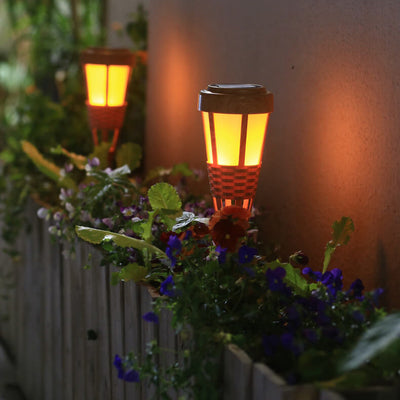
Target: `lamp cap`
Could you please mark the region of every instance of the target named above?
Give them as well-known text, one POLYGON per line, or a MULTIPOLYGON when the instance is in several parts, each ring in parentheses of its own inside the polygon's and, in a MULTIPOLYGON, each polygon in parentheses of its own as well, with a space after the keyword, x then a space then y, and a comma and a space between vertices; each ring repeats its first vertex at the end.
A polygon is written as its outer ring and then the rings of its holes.
POLYGON ((269 113, 273 111, 273 94, 267 90, 263 85, 255 84, 210 84, 206 90, 201 90, 199 96, 198 110, 208 112, 234 114, 252 114, 269 113))
POLYGON ((81 52, 80 57, 82 64, 95 64, 118 65, 126 65, 133 66, 135 63, 135 55, 130 50, 121 48, 111 48, 95 47, 91 47, 86 49, 81 52))

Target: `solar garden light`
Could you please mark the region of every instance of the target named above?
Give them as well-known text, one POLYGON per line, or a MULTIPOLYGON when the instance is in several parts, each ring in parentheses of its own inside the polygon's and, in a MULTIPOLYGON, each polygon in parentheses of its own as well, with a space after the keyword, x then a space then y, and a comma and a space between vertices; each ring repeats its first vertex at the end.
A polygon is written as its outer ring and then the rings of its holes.
POLYGON ((123 124, 127 104, 126 99, 126 94, 128 85, 131 75, 135 60, 135 55, 126 49, 88 48, 81 53, 81 60, 85 75, 87 94, 87 101, 86 101, 94 145, 98 145, 99 141, 98 134, 100 130, 102 134, 102 141, 108 142, 109 130, 113 131, 112 143, 109 152, 109 163, 112 162, 118 139, 119 131, 123 124))
POLYGON ((267 91, 264 86, 256 84, 212 84, 205 90, 200 91, 198 109, 202 112, 207 158, 207 166, 211 193, 215 210, 231 205, 236 205, 251 210, 258 183, 259 174, 261 167, 263 150, 269 115, 273 110, 273 94, 267 91))

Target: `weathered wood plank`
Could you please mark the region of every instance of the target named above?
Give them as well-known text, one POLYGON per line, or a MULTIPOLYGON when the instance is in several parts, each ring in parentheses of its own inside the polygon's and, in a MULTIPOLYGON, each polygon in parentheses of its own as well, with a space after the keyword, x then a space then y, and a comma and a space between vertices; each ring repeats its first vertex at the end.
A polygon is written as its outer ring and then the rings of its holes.
POLYGON ((341 395, 332 391, 326 390, 321 390, 320 396, 320 400, 346 400, 341 395))
MULTIPOLYGON (((141 352, 141 316, 140 312, 141 308, 140 303, 140 288, 132 282, 127 282, 124 286, 124 302, 125 336, 125 353, 133 352, 133 355, 140 356, 141 352)), ((141 385, 134 383, 125 383, 125 395, 127 400, 142 399, 141 394, 141 385)))
POLYGON ((96 399, 103 400, 109 400, 111 398, 111 370, 112 356, 110 353, 110 342, 111 338, 110 327, 110 312, 109 305, 110 301, 109 294, 109 284, 108 275, 109 277, 108 267, 104 267, 100 266, 100 262, 101 258, 99 253, 96 253, 93 259, 94 263, 93 269, 97 271, 95 283, 97 287, 98 323, 97 329, 98 333, 97 345, 99 364, 96 389, 97 389, 96 399))
POLYGON ((51 244, 48 236, 48 230, 49 226, 48 222, 43 222, 42 229, 43 244, 41 258, 42 256, 43 282, 44 287, 43 294, 44 302, 42 324, 43 322, 43 334, 42 338, 43 344, 43 363, 41 367, 43 372, 43 400, 50 400, 54 398, 53 388, 55 368, 55 360, 58 356, 54 353, 53 342, 53 337, 51 334, 50 329, 55 329, 53 309, 52 307, 54 290, 56 289, 53 282, 53 272, 52 267, 54 260, 54 255, 51 251, 51 244))
MULTIPOLYGON (((72 337, 73 333, 72 314, 72 301, 73 293, 72 289, 74 284, 72 277, 73 260, 64 257, 62 271, 63 293, 62 299, 63 311, 62 325, 63 335, 63 364, 64 378, 62 388, 65 400, 69 400, 73 399, 73 370, 74 366, 72 337)), ((64 244, 63 252, 69 252, 70 245, 64 244)))
POLYGON ((253 395, 252 400, 261 400, 267 398, 271 400, 282 400, 284 395, 285 389, 285 381, 279 376, 273 372, 270 368, 263 364, 259 363, 255 363, 253 366, 252 383, 253 388, 252 391, 253 395), (265 395, 268 394, 268 397, 265 395))
POLYGON ((246 400, 251 399, 252 362, 246 353, 234 345, 229 345, 225 348, 224 355, 224 382, 224 400, 246 400))
MULTIPOLYGON (((110 287, 110 349, 111 355, 110 364, 116 354, 121 355, 125 354, 125 340, 124 301, 124 289, 122 284, 118 284, 110 287)), ((112 367, 111 372, 111 386, 112 392, 111 399, 125 399, 125 386, 117 376, 116 370, 112 367)), ((111 271, 109 277, 111 280, 111 271)))
MULTIPOLYGON (((141 329, 141 348, 144 355, 145 355, 148 344, 153 340, 157 340, 158 336, 158 325, 152 322, 148 322, 143 319, 143 316, 147 313, 153 311, 152 303, 153 299, 151 295, 147 286, 141 285, 138 287, 140 291, 141 302, 140 303, 141 308, 140 309, 141 321, 140 319, 141 329)), ((142 385, 142 399, 153 399, 156 393, 156 388, 152 385, 142 385)), ((159 362, 158 357, 154 356, 154 361, 157 365, 159 362)))

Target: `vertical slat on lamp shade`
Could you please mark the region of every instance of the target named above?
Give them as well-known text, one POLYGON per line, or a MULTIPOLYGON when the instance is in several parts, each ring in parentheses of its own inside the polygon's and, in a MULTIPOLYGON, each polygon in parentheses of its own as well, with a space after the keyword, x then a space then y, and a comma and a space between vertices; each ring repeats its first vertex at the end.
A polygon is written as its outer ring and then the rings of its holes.
POLYGON ((223 366, 224 372, 223 378, 224 382, 224 400, 248 400, 250 397, 252 373, 252 362, 246 353, 234 345, 229 345, 225 348, 224 357, 224 362, 223 366))
POLYGON ((218 164, 218 160, 216 142, 215 126, 214 119, 214 114, 211 112, 208 113, 209 118, 210 136, 211 140, 211 144, 213 164, 214 165, 218 164))
POLYGON ((242 168, 245 164, 246 151, 247 131, 248 121, 248 117, 247 113, 242 115, 241 124, 241 133, 239 151, 239 161, 238 165, 242 168))

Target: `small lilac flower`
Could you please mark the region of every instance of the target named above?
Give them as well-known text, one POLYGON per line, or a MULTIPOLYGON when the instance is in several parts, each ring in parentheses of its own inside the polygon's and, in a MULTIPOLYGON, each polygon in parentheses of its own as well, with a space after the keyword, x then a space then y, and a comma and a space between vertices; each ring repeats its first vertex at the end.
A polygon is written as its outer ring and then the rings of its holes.
POLYGON ((57 221, 58 222, 62 220, 63 218, 63 214, 59 211, 58 211, 54 213, 53 217, 54 221, 57 221))
POLYGON ((68 189, 62 188, 60 190, 59 198, 62 203, 66 202, 73 194, 73 190, 72 189, 68 189))
POLYGON ((72 172, 73 168, 74 170, 74 165, 71 163, 65 163, 64 168, 64 169, 67 174, 71 172, 72 172))
POLYGON ((218 256, 218 260, 219 264, 224 264, 226 261, 227 250, 226 248, 222 248, 219 244, 216 248, 216 252, 218 256))
POLYGON ((49 214, 49 210, 43 207, 42 207, 38 209, 37 214, 38 218, 43 219, 45 219, 49 214))
POLYGON ((161 283, 160 290, 160 294, 165 295, 169 297, 175 297, 177 293, 176 294, 175 285, 172 275, 170 275, 161 283))
POLYGON ((93 159, 88 159, 88 164, 92 167, 96 167, 100 166, 100 162, 99 158, 95 157, 91 158, 93 159))
POLYGON ((159 323, 159 319, 157 315, 153 312, 147 312, 147 313, 142 316, 142 317, 145 321, 155 323, 159 323))
POLYGON ((250 263, 253 259, 256 254, 257 256, 257 249, 244 245, 240 247, 238 252, 239 258, 239 263, 241 264, 250 263))
POLYGON ((103 224, 104 224, 110 229, 112 229, 114 225, 114 223, 112 219, 113 218, 106 217, 108 218, 103 218, 102 220, 103 224))
POLYGON ((171 235, 169 238, 168 242, 168 246, 166 250, 167 255, 171 261, 171 267, 175 267, 177 260, 176 255, 177 257, 180 253, 182 248, 182 244, 177 235, 171 235))
POLYGON ((70 203, 68 201, 65 205, 66 210, 71 214, 75 211, 75 207, 70 203))
POLYGON ((135 213, 135 211, 134 207, 129 206, 127 207, 120 207, 120 211, 125 219, 130 219, 135 213))

